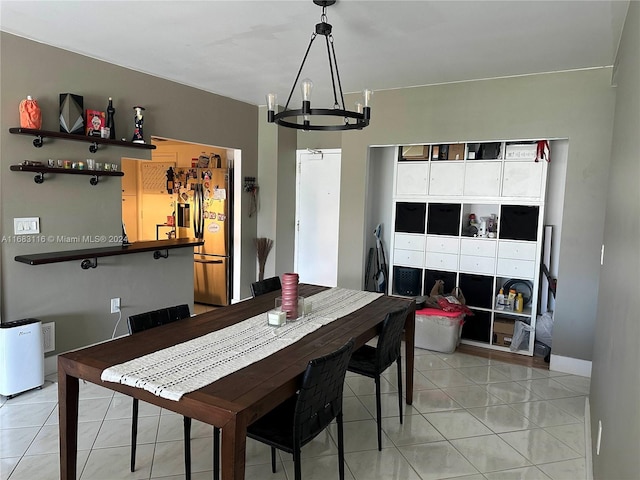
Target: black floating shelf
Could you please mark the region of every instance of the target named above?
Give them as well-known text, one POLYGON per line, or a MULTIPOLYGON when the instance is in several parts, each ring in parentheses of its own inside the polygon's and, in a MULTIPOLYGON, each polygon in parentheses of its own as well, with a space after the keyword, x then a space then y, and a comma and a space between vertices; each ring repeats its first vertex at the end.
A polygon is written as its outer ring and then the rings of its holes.
POLYGON ((60 174, 83 175, 92 177, 90 181, 91 185, 97 185, 101 176, 112 176, 119 177, 124 175, 124 173, 120 171, 92 170, 84 170, 68 168, 54 168, 41 166, 27 165, 11 165, 9 170, 20 172, 29 172, 36 173, 34 180, 38 185, 44 182, 44 173, 56 174, 60 174))
POLYGON ((36 137, 33 141, 34 146, 40 148, 43 144, 43 138, 58 138, 62 139, 82 142, 91 144, 89 148, 92 154, 98 150, 98 145, 112 145, 129 148, 134 148, 151 150, 156 149, 155 145, 143 143, 137 143, 126 141, 96 137, 92 137, 78 134, 72 134, 61 132, 24 128, 19 127, 9 128, 9 133, 16 134, 27 135, 36 137))
POLYGON ((105 247, 76 250, 72 250, 16 256, 15 261, 31 265, 39 265, 72 261, 78 260, 82 261, 81 266, 83 269, 94 268, 97 266, 97 258, 102 257, 115 256, 147 252, 154 252, 153 259, 168 258, 168 250, 172 249, 199 246, 204 245, 203 241, 197 239, 183 238, 179 239, 173 239, 154 241, 135 242, 127 245, 118 245, 105 247))

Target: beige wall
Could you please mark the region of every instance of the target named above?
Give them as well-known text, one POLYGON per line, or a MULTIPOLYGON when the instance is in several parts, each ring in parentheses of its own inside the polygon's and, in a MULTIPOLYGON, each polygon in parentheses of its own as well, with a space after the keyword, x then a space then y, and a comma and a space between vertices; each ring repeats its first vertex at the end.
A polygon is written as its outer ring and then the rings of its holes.
MULTIPOLYGON (((84 96, 85 108, 105 109, 108 96, 114 99, 117 136, 130 138, 133 130, 133 104, 146 106, 144 132, 147 142, 152 135, 198 143, 236 148, 242 151, 242 176, 255 176, 257 172, 257 107, 3 33, 0 37, 1 70, 0 189, 3 236, 13 234, 13 217, 40 216, 43 235, 119 235, 121 227, 121 179, 111 177, 91 187, 86 176, 56 175, 37 186, 30 174, 10 172, 8 166, 28 159, 45 161, 49 158, 83 159, 89 157, 120 164, 120 157, 149 158, 151 152, 108 146, 91 155, 85 143, 48 139, 42 149, 33 148, 29 137, 8 134, 9 127, 19 126, 18 103, 29 94, 39 101, 43 114, 43 129, 58 130, 58 93, 71 92, 84 96)), ((15 255, 99 246, 54 242, 44 244, 2 243, 0 288, 2 322, 31 316, 47 321, 56 320, 57 352, 110 338, 117 317, 108 313, 109 298, 122 297, 123 316, 178 302, 193 303, 193 263, 190 249, 172 251, 167 259, 153 260, 150 253, 100 259, 98 268, 87 271, 81 270, 78 262, 38 266, 29 266, 13 261, 15 255)), ((256 218, 248 218, 248 203, 243 196, 240 207, 242 214, 241 280, 243 297, 249 295, 249 284, 255 276, 255 251, 252 240, 256 234, 256 218)), ((126 333, 126 320, 117 329, 116 335, 126 333)))
POLYGON ((640 353, 640 299, 638 292, 640 277, 640 192, 638 185, 640 178, 640 144, 637 139, 640 128, 640 3, 631 1, 618 53, 617 92, 610 170, 604 227, 605 253, 601 276, 594 347, 590 398, 591 406, 591 427, 594 479, 636 479, 640 470, 640 353), (600 454, 596 455, 595 449, 600 420, 603 428, 600 454))
POLYGON ((266 122, 266 107, 260 107, 259 146, 260 144, 258 175, 260 210, 258 214, 258 236, 272 239, 274 243, 265 268, 265 278, 293 271, 293 256, 295 244, 295 233, 294 224, 295 220, 296 164, 296 150, 297 132, 291 129, 283 128, 266 122))

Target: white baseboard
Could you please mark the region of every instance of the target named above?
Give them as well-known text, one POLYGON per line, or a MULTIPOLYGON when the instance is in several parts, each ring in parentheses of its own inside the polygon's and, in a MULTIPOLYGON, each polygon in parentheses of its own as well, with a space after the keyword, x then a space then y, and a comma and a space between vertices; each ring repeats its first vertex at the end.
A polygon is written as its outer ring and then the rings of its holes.
POLYGON ((584 360, 556 355, 551 354, 549 370, 554 371, 571 374, 587 377, 591 377, 592 362, 584 360))

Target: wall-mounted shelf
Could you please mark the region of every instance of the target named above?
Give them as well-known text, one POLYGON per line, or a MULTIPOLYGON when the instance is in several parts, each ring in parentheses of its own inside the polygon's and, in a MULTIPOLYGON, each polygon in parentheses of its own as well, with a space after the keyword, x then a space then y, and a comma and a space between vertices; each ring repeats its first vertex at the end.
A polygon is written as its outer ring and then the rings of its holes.
POLYGON ((67 140, 78 141, 90 144, 89 149, 91 153, 97 152, 99 145, 111 145, 130 148, 147 149, 149 150, 156 149, 156 145, 148 144, 136 143, 125 141, 80 135, 61 132, 15 127, 8 130, 12 134, 28 135, 37 137, 33 141, 33 145, 37 148, 43 147, 44 142, 44 138, 58 138, 67 140))
POLYGON ((107 171, 85 170, 65 168, 54 168, 41 166, 23 165, 10 165, 10 171, 27 172, 37 173, 34 177, 35 183, 40 184, 45 180, 44 173, 57 174, 67 174, 91 176, 90 183, 92 185, 98 185, 100 176, 114 176, 119 177, 124 175, 124 173, 119 171, 107 171))
POLYGON ((168 258, 168 251, 172 249, 199 246, 205 244, 201 240, 185 238, 175 239, 152 241, 137 242, 127 245, 120 245, 89 249, 73 250, 16 256, 15 261, 29 265, 40 265, 65 262, 77 260, 81 260, 81 269, 95 268, 97 265, 97 258, 102 257, 115 256, 147 252, 154 252, 153 259, 168 258))

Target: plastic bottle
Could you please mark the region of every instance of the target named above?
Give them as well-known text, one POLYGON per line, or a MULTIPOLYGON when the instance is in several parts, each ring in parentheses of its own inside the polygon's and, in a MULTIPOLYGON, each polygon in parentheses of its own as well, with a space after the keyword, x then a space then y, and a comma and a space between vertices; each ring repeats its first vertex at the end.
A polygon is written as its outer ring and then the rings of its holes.
POLYGON ((518 292, 517 296, 515 300, 515 311, 518 312, 523 312, 524 305, 524 301, 523 296, 521 292, 518 292))
POLYGON ((502 287, 499 291, 499 293, 496 298, 496 310, 504 310, 505 308, 505 298, 504 293, 502 287))
POLYGON ((508 294, 507 303, 507 309, 513 311, 515 306, 516 293, 516 289, 510 289, 508 294))

